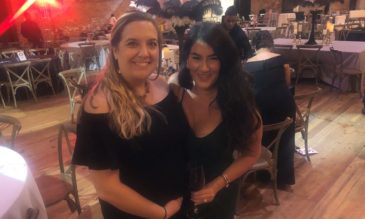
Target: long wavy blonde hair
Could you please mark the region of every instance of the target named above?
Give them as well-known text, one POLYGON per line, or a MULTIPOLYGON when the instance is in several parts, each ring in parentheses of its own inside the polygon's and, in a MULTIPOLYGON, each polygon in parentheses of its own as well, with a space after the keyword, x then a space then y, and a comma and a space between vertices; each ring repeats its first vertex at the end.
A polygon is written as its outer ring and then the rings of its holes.
POLYGON ((161 58, 162 38, 157 25, 153 18, 149 15, 145 13, 137 11, 129 11, 119 18, 112 31, 111 35, 110 50, 106 69, 102 72, 100 77, 91 91, 92 95, 90 99, 92 105, 93 96, 94 96, 98 89, 100 89, 105 93, 110 111, 110 117, 109 119, 111 128, 117 132, 123 139, 130 139, 141 134, 150 129, 151 125, 151 117, 142 99, 135 94, 125 79, 119 72, 119 68, 118 63, 112 51, 117 48, 121 40, 122 34, 125 28, 129 23, 139 21, 147 21, 152 23, 156 29, 158 35, 159 59, 157 69, 157 73, 160 73, 161 63, 161 58))

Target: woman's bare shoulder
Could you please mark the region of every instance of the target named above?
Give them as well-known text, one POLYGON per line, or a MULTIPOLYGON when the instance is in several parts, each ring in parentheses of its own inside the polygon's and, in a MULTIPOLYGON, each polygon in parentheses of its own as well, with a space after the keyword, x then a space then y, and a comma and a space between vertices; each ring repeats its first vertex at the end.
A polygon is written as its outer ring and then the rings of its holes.
POLYGON ((264 61, 275 57, 280 56, 280 54, 269 52, 265 53, 261 53, 247 60, 248 64, 250 62, 260 61, 264 61))
POLYGON ((167 82, 166 78, 165 78, 162 76, 158 76, 155 80, 151 80, 150 83, 156 88, 161 91, 162 90, 168 91, 169 88, 167 82))
POLYGON ((175 73, 171 75, 170 76, 168 80, 168 83, 170 88, 173 92, 175 95, 176 96, 180 98, 183 91, 183 89, 180 85, 178 81, 178 73, 175 73))
POLYGON ((86 98, 85 101, 84 106, 83 106, 85 111, 89 113, 97 114, 100 113, 108 113, 109 111, 109 106, 105 92, 100 89, 96 89, 98 90, 94 93, 89 93, 86 98))

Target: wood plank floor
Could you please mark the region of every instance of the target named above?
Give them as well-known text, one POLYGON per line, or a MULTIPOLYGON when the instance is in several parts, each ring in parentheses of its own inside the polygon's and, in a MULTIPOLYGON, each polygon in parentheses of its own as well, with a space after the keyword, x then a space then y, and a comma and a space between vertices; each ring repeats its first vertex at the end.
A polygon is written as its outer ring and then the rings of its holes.
MULTIPOLYGON (((361 193, 365 187, 365 116, 361 114, 362 104, 358 93, 340 93, 323 85, 323 90, 314 102, 310 123, 309 142, 310 146, 319 152, 311 157, 312 161, 308 163, 301 155, 296 155, 295 160, 296 182, 291 192, 279 191, 280 206, 274 205, 272 189, 269 185, 251 184, 243 191, 240 205, 239 218, 243 219, 248 218, 304 218, 365 218, 365 196, 361 193)), ((52 174, 58 171, 56 144, 57 133, 58 129, 57 125, 69 119, 68 109, 68 100, 63 94, 55 96, 41 98, 37 103, 30 101, 20 103, 18 109, 7 108, 0 109, 0 113, 17 117, 22 123, 23 127, 16 143, 16 150, 22 154, 28 163, 35 177, 45 173, 52 174)), ((101 218, 94 189, 87 178, 88 172, 84 167, 77 168, 78 185, 82 206, 92 206, 93 218, 101 218)), ((66 203, 61 203, 47 209, 49 218, 54 219, 77 218, 77 213, 71 214, 67 207, 66 203)), ((297 87, 297 92, 305 92, 313 87, 304 84, 297 87)), ((297 145, 303 145, 299 133, 296 137, 297 145)))

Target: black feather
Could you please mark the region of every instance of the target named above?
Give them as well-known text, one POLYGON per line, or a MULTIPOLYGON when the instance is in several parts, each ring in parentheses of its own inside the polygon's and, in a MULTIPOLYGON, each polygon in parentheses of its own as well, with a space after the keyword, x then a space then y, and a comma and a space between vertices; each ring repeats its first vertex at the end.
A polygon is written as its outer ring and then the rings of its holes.
POLYGON ((174 16, 181 17, 188 17, 193 20, 197 21, 201 21, 205 13, 211 11, 215 14, 220 15, 223 11, 220 0, 192 0, 188 1, 181 5, 180 0, 169 0, 165 2, 163 6, 160 6, 156 0, 137 0, 136 2, 137 6, 141 5, 150 7, 147 13, 155 14, 168 19, 174 16))
POLYGON ((194 17, 191 18, 197 21, 201 21, 203 18, 204 14, 205 14, 210 11, 214 14, 219 15, 220 15, 223 13, 223 9, 219 0, 203 0, 205 1, 201 1, 193 10, 192 13, 194 17))

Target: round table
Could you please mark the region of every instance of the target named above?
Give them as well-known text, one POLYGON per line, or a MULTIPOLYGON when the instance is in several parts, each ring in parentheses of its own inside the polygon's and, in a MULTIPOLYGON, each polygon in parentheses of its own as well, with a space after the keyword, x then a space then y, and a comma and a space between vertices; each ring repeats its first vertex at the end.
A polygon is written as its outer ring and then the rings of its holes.
POLYGON ((0 146, 0 214, 0 218, 13 219, 22 219, 26 218, 27 210, 30 208, 39 210, 38 219, 42 219, 47 218, 47 214, 45 206, 37 186, 31 173, 23 157, 16 152, 6 147, 0 146))
MULTIPOLYGON (((76 67, 79 65, 81 54, 81 50, 79 46, 80 43, 84 43, 88 41, 77 41, 75 42, 70 42, 59 45, 61 49, 67 51, 68 55, 69 55, 70 63, 71 67, 76 67)), ((94 43, 95 43, 96 50, 98 51, 99 55, 99 60, 101 67, 105 65, 107 57, 109 51, 110 41, 108 40, 93 40, 87 42, 94 43)))
MULTIPOLYGON (((84 43, 87 41, 77 41, 75 42, 71 42, 65 43, 60 45, 61 48, 66 49, 71 51, 74 50, 79 50, 79 45, 80 43, 84 43)), ((108 47, 110 43, 110 41, 108 40, 92 40, 87 42, 94 43, 95 43, 95 47, 98 48, 108 47)))

